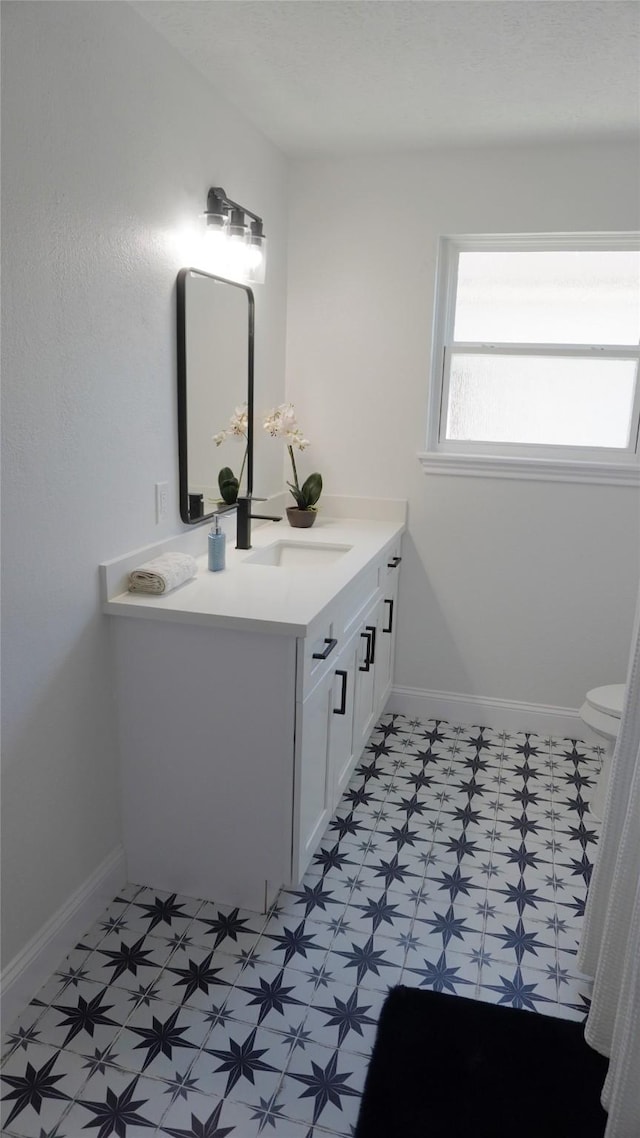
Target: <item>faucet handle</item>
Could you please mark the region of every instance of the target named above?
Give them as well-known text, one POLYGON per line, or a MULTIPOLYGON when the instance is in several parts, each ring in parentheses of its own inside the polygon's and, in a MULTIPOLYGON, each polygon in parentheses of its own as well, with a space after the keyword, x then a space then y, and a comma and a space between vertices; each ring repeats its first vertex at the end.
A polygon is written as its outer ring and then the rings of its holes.
POLYGON ((246 494, 244 495, 239 495, 237 500, 250 501, 265 501, 269 500, 265 497, 261 497, 253 494, 246 494))

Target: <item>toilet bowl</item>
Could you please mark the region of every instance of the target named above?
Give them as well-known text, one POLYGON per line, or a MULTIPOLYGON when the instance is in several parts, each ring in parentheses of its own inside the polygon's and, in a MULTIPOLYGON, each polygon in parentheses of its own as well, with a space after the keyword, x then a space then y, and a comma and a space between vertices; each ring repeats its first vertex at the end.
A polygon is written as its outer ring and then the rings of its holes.
POLYGON ((590 811, 597 819, 602 819, 613 752, 620 725, 625 691, 625 684, 614 684, 595 688, 589 691, 579 713, 584 723, 596 734, 600 737, 604 752, 602 759, 602 765, 596 788, 589 806, 590 811))

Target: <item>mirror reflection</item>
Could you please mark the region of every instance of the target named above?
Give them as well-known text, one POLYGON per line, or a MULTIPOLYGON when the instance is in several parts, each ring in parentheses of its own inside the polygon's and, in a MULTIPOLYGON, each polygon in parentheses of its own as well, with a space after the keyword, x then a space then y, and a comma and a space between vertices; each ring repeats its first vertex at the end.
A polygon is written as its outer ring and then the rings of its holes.
POLYGON ((234 502, 238 493, 247 494, 252 491, 253 338, 254 314, 253 295, 249 287, 193 269, 183 269, 178 276, 178 399, 179 423, 180 510, 183 521, 192 524, 205 520, 219 508, 234 502))

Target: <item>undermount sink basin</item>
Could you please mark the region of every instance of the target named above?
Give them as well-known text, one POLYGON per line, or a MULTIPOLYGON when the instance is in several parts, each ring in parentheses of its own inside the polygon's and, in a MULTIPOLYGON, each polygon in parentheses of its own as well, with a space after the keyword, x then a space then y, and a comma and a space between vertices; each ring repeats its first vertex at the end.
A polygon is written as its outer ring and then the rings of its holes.
POLYGON ((334 563, 353 548, 348 545, 326 544, 297 542, 282 540, 256 551, 245 560, 245 564, 253 564, 267 566, 289 568, 307 567, 313 568, 334 563))

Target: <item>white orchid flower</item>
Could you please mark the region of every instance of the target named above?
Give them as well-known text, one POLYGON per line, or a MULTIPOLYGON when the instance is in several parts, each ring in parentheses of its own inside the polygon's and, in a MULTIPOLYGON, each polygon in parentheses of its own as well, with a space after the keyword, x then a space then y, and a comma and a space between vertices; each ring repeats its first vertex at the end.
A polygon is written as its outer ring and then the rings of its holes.
POLYGON ((237 439, 247 439, 248 425, 248 404, 246 403, 235 408, 234 412, 230 418, 228 427, 213 436, 213 440, 218 447, 229 437, 233 437, 237 439))
POLYGON ((291 461, 294 481, 288 484, 300 508, 307 509, 314 509, 322 488, 322 481, 319 474, 310 475, 301 490, 297 473, 294 450, 304 451, 310 445, 310 441, 304 436, 298 424, 293 403, 284 403, 267 412, 263 419, 263 429, 273 437, 283 438, 286 443, 291 461))
POLYGON ((284 434, 297 434, 299 431, 294 409, 292 404, 283 404, 279 409, 279 414, 281 429, 284 434))
MULTIPOLYGON (((242 480, 248 453, 248 402, 235 407, 234 412, 230 417, 228 426, 211 437, 218 448, 228 437, 244 443, 244 452, 239 476, 237 480, 237 488, 239 489, 242 480)), ((225 501, 229 502, 229 498, 224 497, 225 501)))
POLYGON ((231 418, 229 427, 230 433, 236 437, 246 437, 248 426, 248 406, 246 403, 241 406, 236 408, 234 413, 231 418))

